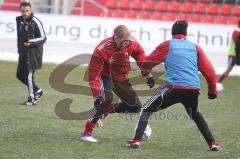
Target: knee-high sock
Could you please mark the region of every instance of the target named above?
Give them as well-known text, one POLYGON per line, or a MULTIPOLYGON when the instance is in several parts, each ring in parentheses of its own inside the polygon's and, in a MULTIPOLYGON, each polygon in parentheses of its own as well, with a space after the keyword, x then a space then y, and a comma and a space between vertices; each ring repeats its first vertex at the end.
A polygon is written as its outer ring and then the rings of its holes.
POLYGON ((218 82, 221 83, 225 80, 226 76, 223 74, 222 74, 219 79, 218 82))
POLYGON ((148 123, 148 118, 149 120, 150 113, 145 111, 142 109, 140 113, 140 117, 138 122, 135 128, 134 135, 133 141, 134 140, 141 140, 145 130, 148 123))

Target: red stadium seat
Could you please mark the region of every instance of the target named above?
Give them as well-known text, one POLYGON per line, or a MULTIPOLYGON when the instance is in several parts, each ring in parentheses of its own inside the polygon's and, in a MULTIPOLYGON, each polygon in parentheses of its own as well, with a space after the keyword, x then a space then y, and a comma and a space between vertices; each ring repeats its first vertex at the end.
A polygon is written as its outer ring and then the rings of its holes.
POLYGON ((0 8, 0 10, 13 11, 19 11, 19 6, 17 5, 18 6, 7 5, 3 4, 0 8))
POLYGON ((80 15, 81 12, 80 9, 75 9, 71 11, 71 14, 74 15, 80 15))
POLYGON ((202 14, 206 12, 206 9, 205 4, 201 3, 197 3, 199 4, 196 4, 195 9, 195 13, 199 13, 202 14))
POLYGON ((175 18, 175 14, 170 13, 166 13, 164 17, 164 20, 169 21, 175 21, 176 17, 175 18))
POLYGON ((230 18, 229 23, 230 24, 237 25, 239 20, 240 20, 240 18, 236 16, 234 16, 230 18))
POLYGON ((19 11, 19 2, 20 4, 21 0, 4 0, 2 4, 2 6, 0 6, 0 10, 15 11, 19 11))
POLYGON ((19 4, 21 1, 22 0, 4 0, 3 4, 6 3, 15 3, 19 4))
POLYGON ((202 18, 202 22, 207 23, 214 23, 214 16, 210 15, 206 15, 202 18))
POLYGON ((117 8, 117 1, 115 0, 109 0, 106 2, 106 6, 109 8, 113 8, 113 9, 117 8))
POLYGON ((140 13, 139 18, 142 19, 150 19, 150 13, 147 11, 143 11, 141 12, 140 13))
POLYGON ((179 12, 180 10, 180 3, 175 1, 174 1, 170 3, 169 6, 168 10, 171 12, 179 12))
POLYGON ((126 18, 132 19, 136 19, 137 18, 137 14, 136 11, 132 10, 131 9, 128 13, 127 11, 126 18))
POLYGON ((218 5, 213 3, 212 3, 208 5, 207 13, 210 14, 218 14, 218 5))
POLYGON ((190 22, 197 23, 201 22, 201 18, 199 14, 193 14, 191 18, 190 17, 190 22))
POLYGON ((157 20, 162 20, 162 13, 160 12, 153 12, 152 17, 152 19, 157 20))
POLYGON ((233 15, 238 16, 240 16, 240 5, 235 5, 233 8, 233 15))
POLYGON ((218 16, 216 20, 216 23, 223 24, 227 24, 228 22, 227 17, 225 16, 218 16))
POLYGON ((184 2, 186 3, 183 3, 182 12, 187 13, 192 13, 193 11, 193 3, 188 2, 184 2))
POLYGON ((220 8, 220 14, 229 16, 230 14, 231 16, 231 6, 228 4, 223 4, 220 8))
POLYGON ((113 12, 112 17, 119 18, 123 18, 124 17, 124 13, 123 10, 115 10, 117 11, 113 12))
POLYGON ((184 20, 188 21, 188 15, 183 13, 182 13, 180 15, 179 13, 177 20, 184 20))
POLYGON ((168 2, 164 1, 159 1, 156 7, 156 10, 161 11, 167 11, 168 9, 168 2))
POLYGON ((112 15, 112 10, 108 9, 108 10, 101 12, 100 16, 103 17, 111 17, 112 15))
POLYGON ((130 7, 130 1, 128 0, 121 0, 120 2, 119 0, 118 8, 123 9, 129 9, 130 7))
POLYGON ((155 4, 154 0, 147 0, 144 4, 143 9, 146 10, 154 10, 155 8, 155 4))
POLYGON ((81 7, 82 3, 80 0, 76 1, 76 2, 74 6, 77 7, 81 7))
POLYGON ((142 8, 142 0, 133 0, 132 5, 131 9, 132 7, 132 9, 141 10, 142 8))

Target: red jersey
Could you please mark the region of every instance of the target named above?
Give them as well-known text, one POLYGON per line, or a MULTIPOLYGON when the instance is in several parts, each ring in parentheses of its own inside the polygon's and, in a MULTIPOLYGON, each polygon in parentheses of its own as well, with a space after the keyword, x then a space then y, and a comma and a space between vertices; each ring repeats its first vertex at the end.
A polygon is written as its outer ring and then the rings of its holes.
POLYGON ((122 49, 119 49, 114 41, 113 37, 109 37, 100 42, 100 44, 96 47, 92 56, 91 59, 89 66, 89 84, 92 90, 93 94, 94 97, 99 96, 101 92, 100 91, 100 85, 101 76, 106 76, 110 78, 114 81, 120 82, 123 81, 128 80, 128 75, 131 69, 130 62, 129 58, 131 57, 135 59, 137 63, 138 66, 142 65, 140 63, 143 59, 145 57, 145 53, 143 49, 139 43, 137 42, 135 38, 131 37, 130 40, 131 41, 130 45, 122 49))
POLYGON ((237 38, 240 33, 240 27, 237 28, 237 30, 236 28, 232 34, 232 39, 234 42, 235 44, 237 39, 237 38))

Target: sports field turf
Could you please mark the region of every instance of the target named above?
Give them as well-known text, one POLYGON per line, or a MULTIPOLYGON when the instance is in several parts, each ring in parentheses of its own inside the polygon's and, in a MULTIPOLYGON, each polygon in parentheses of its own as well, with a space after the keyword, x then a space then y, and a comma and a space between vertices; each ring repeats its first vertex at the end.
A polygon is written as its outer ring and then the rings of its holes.
MULTIPOLYGON (((77 113, 89 110, 92 106, 92 97, 78 94, 65 94, 57 91, 49 86, 49 77, 51 73, 56 67, 56 65, 44 65, 43 69, 36 73, 36 81, 46 92, 39 102, 37 106, 31 107, 24 106, 20 104, 27 98, 27 89, 15 77, 16 67, 16 63, 13 63, 0 61, 0 159, 154 159, 168 159, 221 159, 225 158, 234 159, 240 159, 240 96, 239 77, 234 77, 228 78, 224 84, 225 89, 216 100, 208 100, 206 93, 206 84, 203 79, 199 105, 199 109, 205 117, 218 142, 222 147, 222 152, 210 152, 203 138, 195 125, 186 115, 185 111, 181 105, 176 105, 165 110, 160 114, 156 114, 150 122, 153 132, 150 140, 142 142, 141 147, 137 150, 131 150, 124 148, 125 142, 131 138, 136 121, 134 116, 131 117, 124 114, 113 114, 108 116, 104 123, 104 127, 100 129, 96 128, 93 135, 98 139, 98 144, 82 142, 78 140, 79 134, 83 129, 84 121, 80 120, 64 120, 58 117, 55 112, 56 103, 65 98, 72 98, 73 102, 70 108, 71 111, 77 113)), ((77 68, 68 75, 65 82, 77 85, 88 85, 82 80, 86 68, 77 68)), ((141 97, 143 103, 150 97, 141 97)))

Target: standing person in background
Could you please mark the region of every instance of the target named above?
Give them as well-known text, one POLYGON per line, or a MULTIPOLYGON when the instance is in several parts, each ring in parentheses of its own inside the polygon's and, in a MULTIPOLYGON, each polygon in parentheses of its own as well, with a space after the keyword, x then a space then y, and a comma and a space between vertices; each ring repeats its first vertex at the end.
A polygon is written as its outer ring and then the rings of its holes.
POLYGON ((35 105, 37 104, 37 100, 42 96, 43 92, 43 90, 36 85, 34 79, 34 74, 36 69, 40 69, 42 67, 43 45, 45 43, 46 39, 45 30, 44 32, 43 26, 40 20, 33 15, 31 8, 31 4, 28 2, 21 2, 20 5, 21 16, 16 17, 17 29, 17 45, 19 57, 18 61, 17 74, 17 78, 24 84, 28 86, 28 90, 29 96, 26 102, 22 104, 29 105, 35 105))
POLYGON ((218 81, 217 86, 218 91, 224 90, 223 89, 223 84, 222 86, 223 81, 227 78, 229 74, 232 70, 235 65, 240 65, 240 60, 239 58, 240 54, 239 50, 240 30, 240 21, 239 19, 238 26, 234 31, 232 34, 232 37, 230 42, 229 49, 228 54, 229 52, 228 59, 228 66, 226 70, 224 72, 220 77, 218 81))

